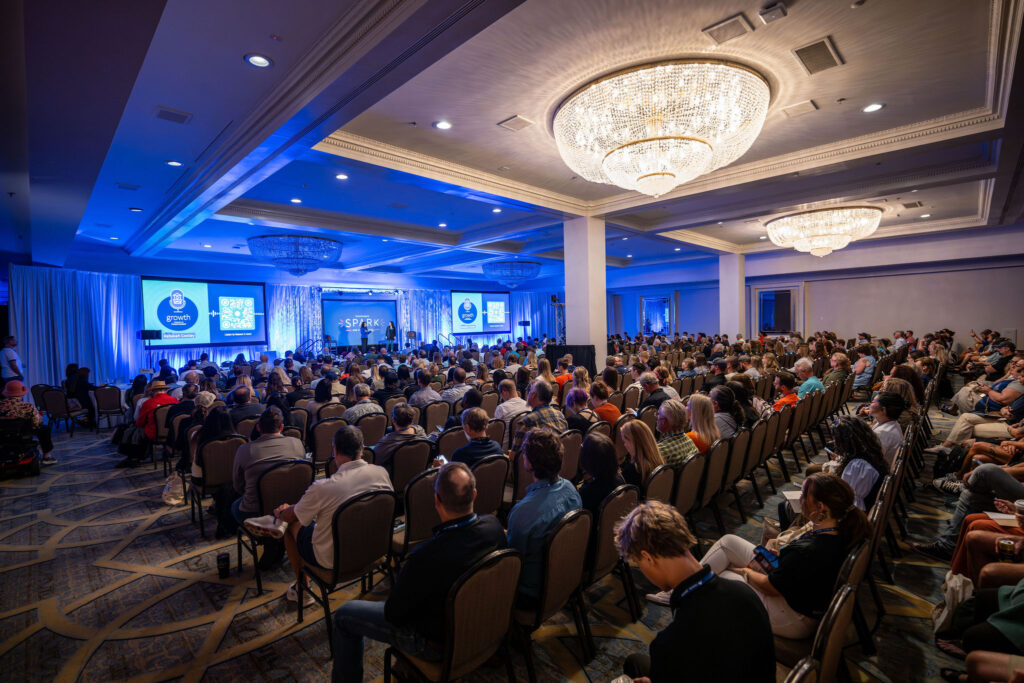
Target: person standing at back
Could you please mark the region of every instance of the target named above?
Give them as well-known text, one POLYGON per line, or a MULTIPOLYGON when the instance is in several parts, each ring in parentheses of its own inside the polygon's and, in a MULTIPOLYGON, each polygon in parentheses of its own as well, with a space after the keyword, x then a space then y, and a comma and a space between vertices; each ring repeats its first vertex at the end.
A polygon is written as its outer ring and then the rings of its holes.
POLYGON ((20 357, 15 350, 17 343, 15 336, 5 336, 0 349, 0 372, 2 372, 2 380, 4 384, 10 381, 15 381, 24 382, 23 369, 20 357))

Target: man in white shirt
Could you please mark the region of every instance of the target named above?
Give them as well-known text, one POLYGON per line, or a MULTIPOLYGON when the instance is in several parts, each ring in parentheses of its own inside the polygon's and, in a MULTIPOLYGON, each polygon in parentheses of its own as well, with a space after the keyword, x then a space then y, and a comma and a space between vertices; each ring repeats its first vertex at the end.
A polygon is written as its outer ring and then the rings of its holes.
POLYGON ((894 350, 899 348, 903 346, 907 343, 904 337, 904 331, 895 331, 893 334, 894 341, 893 348, 894 350))
POLYGON ((499 390, 501 401, 496 408, 494 414, 494 419, 499 419, 505 421, 505 433, 502 445, 506 451, 510 440, 510 423, 513 416, 522 412, 531 410, 525 400, 519 397, 514 380, 506 379, 499 383, 499 390))
POLYGON ((884 457, 890 467, 892 467, 894 458, 904 439, 904 435, 898 421, 899 416, 906 407, 903 398, 894 392, 878 392, 872 400, 869 409, 869 413, 876 423, 872 429, 881 443, 884 457))
POLYGON ((0 364, 2 364, 2 379, 4 384, 13 380, 20 381, 24 381, 23 370, 22 364, 19 356, 15 350, 17 343, 15 336, 8 336, 3 339, 2 348, 0 351, 0 364))
MULTIPOLYGON (((370 491, 393 489, 388 473, 383 467, 372 465, 362 459, 364 444, 362 434, 356 427, 350 425, 341 428, 335 434, 333 442, 334 459, 338 469, 331 477, 315 481, 295 505, 283 504, 274 511, 274 516, 289 523, 284 537, 286 550, 297 581, 302 580, 302 568, 307 564, 327 569, 333 568, 334 558, 333 535, 333 520, 335 511, 349 499, 370 491)), ((286 599, 294 602, 298 601, 296 583, 287 589, 286 599)), ((304 604, 313 603, 311 595, 307 595, 304 604)))

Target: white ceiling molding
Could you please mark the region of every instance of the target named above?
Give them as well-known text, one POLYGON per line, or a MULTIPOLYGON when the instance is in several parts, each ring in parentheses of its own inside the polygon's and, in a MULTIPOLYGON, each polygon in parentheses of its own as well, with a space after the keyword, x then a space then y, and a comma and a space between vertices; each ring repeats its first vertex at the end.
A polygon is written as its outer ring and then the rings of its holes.
POLYGON ((659 233, 661 237, 669 238, 684 243, 709 249, 722 253, 731 253, 735 254, 742 253, 742 246, 731 242, 699 233, 691 230, 683 229, 678 229, 665 232, 659 233))

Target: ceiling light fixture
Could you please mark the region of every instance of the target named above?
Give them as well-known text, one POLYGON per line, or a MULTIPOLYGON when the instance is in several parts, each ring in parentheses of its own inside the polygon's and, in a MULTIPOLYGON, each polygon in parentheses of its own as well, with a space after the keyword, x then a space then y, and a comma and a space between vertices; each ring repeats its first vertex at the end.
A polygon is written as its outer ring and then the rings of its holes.
POLYGON ((342 252, 342 242, 321 237, 293 234, 273 234, 247 238, 247 242, 252 255, 259 260, 273 265, 294 275, 299 276, 337 262, 342 252))
POLYGON ((634 256, 631 254, 627 254, 627 258, 631 258, 634 256))
POLYGON ((733 162, 747 151, 760 132, 766 116, 771 94, 766 79, 750 68, 725 61, 704 59, 680 59, 631 68, 594 81, 568 97, 557 109, 552 127, 560 154, 570 168, 589 181, 611 184, 657 197, 686 182, 733 162))
POLYGON ((179 167, 183 165, 184 164, 180 161, 174 160, 168 160, 164 163, 169 166, 175 167, 179 167))
POLYGON ((763 235, 759 237, 760 240, 764 240, 768 239, 766 235, 763 235))
POLYGON ((500 208, 493 208, 491 212, 497 214, 502 212, 502 209, 500 208))
POLYGON ((677 252, 681 251, 681 248, 678 247, 673 250, 677 252))
POLYGON ((628 239, 628 237, 622 237, 622 241, 627 241, 628 239))
POLYGON ((272 59, 264 55, 256 53, 249 53, 244 56, 244 61, 250 65, 257 68, 268 68, 273 65, 272 59))
POLYGON ((448 223, 442 222, 438 224, 438 227, 442 228, 446 228, 448 223))
POLYGON ((883 109, 885 105, 881 103, 873 103, 864 107, 862 110, 865 113, 873 113, 883 109))
POLYGON ((448 130, 452 128, 452 123, 446 120, 440 120, 433 123, 434 127, 440 130, 448 130))
POLYGON ((111 240, 118 240, 119 238, 115 236, 112 236, 108 238, 111 240))
POLYGON ((131 212, 142 212, 143 209, 138 207, 130 207, 129 210, 131 212))
POLYGON ((291 198, 290 201, 291 203, 296 204, 301 204, 302 202, 303 201, 299 198, 291 198))
POLYGON ((212 248, 212 244, 205 243, 205 244, 201 245, 205 248, 212 248))
POLYGON ((864 238, 874 233, 878 226, 883 213, 882 209, 869 206, 827 208, 793 214, 772 220, 765 224, 767 235, 775 245, 782 247, 788 247, 820 257, 847 246, 851 241, 864 238))
POLYGON ((340 173, 335 176, 336 179, 341 180, 347 180, 349 176, 343 173, 340 173))
POLYGON ((516 259, 514 260, 488 262, 483 264, 482 269, 484 276, 491 280, 498 282, 511 289, 515 288, 522 282, 536 278, 540 271, 541 263, 532 261, 523 261, 516 259))
POLYGON ((929 218, 932 215, 930 214, 931 213, 921 214, 920 218, 923 219, 929 218))

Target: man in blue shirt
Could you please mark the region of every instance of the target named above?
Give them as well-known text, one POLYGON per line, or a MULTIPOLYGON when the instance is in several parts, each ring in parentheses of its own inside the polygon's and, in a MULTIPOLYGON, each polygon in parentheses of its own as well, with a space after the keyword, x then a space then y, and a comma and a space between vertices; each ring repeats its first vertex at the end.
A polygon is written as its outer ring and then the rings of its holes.
POLYGON ((539 599, 542 581, 543 553, 546 534, 568 512, 582 507, 582 501, 576 489, 570 482, 559 476, 563 457, 563 448, 559 436, 549 429, 536 426, 526 434, 521 450, 525 468, 532 474, 534 481, 527 489, 525 497, 516 504, 509 513, 507 534, 509 546, 521 552, 524 562, 519 584, 519 597, 534 600, 539 599))
POLYGON ((794 365, 795 374, 802 381, 797 389, 797 393, 800 400, 803 400, 811 391, 824 391, 824 386, 820 380, 813 374, 813 365, 810 359, 806 358, 800 358, 794 365))

